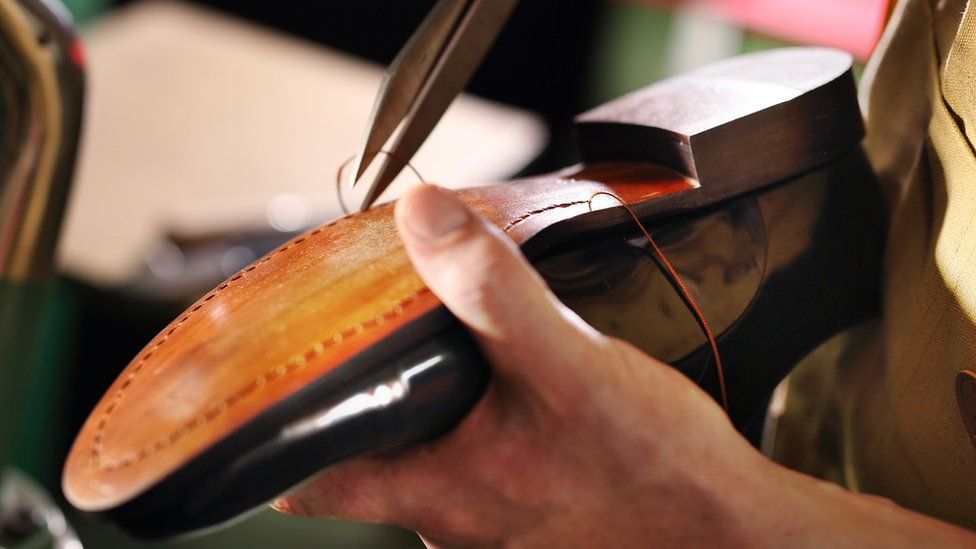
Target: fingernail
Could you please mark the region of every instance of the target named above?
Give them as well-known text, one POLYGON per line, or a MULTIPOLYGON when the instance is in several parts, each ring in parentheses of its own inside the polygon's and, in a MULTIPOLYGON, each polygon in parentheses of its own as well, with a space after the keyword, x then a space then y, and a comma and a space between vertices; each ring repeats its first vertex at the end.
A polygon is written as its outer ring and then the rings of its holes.
POLYGON ((426 185, 407 196, 405 219, 410 228, 417 236, 429 240, 439 240, 462 228, 469 221, 469 214, 467 208, 458 200, 439 187, 432 185, 426 185))
POLYGON ((269 506, 274 510, 283 513, 287 514, 291 514, 292 510, 287 499, 283 498, 278 498, 270 503, 269 506))

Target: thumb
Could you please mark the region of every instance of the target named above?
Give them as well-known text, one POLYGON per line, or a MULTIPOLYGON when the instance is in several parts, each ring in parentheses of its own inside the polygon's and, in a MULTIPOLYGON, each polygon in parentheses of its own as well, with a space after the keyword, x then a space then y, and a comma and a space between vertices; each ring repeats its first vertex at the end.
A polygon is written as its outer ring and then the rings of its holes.
POLYGON ((410 190, 396 205, 396 218, 402 241, 415 268, 432 291, 472 332, 493 364, 497 374, 521 377, 528 375, 545 376, 553 367, 578 362, 581 357, 591 356, 603 337, 562 304, 549 290, 544 281, 525 259, 516 245, 501 230, 474 213, 448 191, 432 185, 421 185, 410 190))

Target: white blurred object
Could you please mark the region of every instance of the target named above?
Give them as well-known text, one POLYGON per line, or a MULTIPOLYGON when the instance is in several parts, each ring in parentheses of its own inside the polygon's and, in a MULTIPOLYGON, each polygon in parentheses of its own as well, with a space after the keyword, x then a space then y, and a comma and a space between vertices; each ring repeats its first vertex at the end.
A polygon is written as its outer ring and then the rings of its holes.
MULTIPOLYGON (((337 167, 357 151, 383 71, 381 67, 200 8, 169 1, 145 0, 109 16, 86 34, 90 84, 88 112, 77 179, 70 203, 59 254, 62 268, 98 283, 119 283, 132 274, 152 245, 168 231, 186 234, 259 228, 297 213, 292 206, 303 201, 311 207, 304 213, 315 223, 341 214, 334 191, 337 167)), ((529 113, 464 95, 457 100, 412 162, 428 181, 455 187, 500 180, 520 169, 542 150, 546 139, 543 122, 529 113)), ((383 200, 401 193, 417 180, 407 169, 383 200)))
POLYGON ((267 210, 268 221, 272 227, 281 232, 289 232, 296 231, 308 225, 312 219, 312 206, 309 200, 302 196, 292 193, 284 193, 274 197, 269 204, 267 210))
POLYGON ((734 56, 741 52, 744 32, 741 28, 732 23, 719 19, 692 3, 674 11, 668 44, 665 71, 668 75, 680 74, 707 64, 734 56))

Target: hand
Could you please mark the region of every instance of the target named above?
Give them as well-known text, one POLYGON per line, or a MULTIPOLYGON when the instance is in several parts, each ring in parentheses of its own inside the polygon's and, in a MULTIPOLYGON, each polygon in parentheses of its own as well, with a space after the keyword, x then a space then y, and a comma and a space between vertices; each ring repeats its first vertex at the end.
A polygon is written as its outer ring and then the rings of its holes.
POLYGON ((414 265, 427 284, 475 336, 494 369, 494 378, 484 398, 456 430, 438 441, 391 456, 367 457, 332 470, 301 490, 274 505, 279 511, 392 523, 416 530, 429 540, 447 544, 491 544, 517 540, 614 541, 606 537, 638 527, 660 538, 643 517, 655 516, 670 534, 684 536, 695 529, 674 528, 676 521, 701 521, 713 506, 698 501, 704 484, 723 483, 708 473, 746 468, 758 458, 732 429, 718 405, 677 372, 623 342, 599 334, 557 300, 503 232, 472 214, 460 202, 437 187, 423 185, 406 195, 396 209, 401 236, 414 265))
MULTIPOLYGON (((753 545, 760 542, 797 544, 799 529, 824 539, 846 523, 861 532, 874 531, 864 516, 876 503, 781 468, 766 460, 737 434, 719 406, 684 376, 626 343, 600 334, 558 301, 504 233, 477 216, 446 191, 433 186, 419 186, 397 204, 396 215, 401 237, 414 265, 429 287, 470 330, 493 366, 494 377, 483 399, 454 431, 436 441, 392 455, 364 457, 330 470, 298 491, 272 504, 287 513, 390 523, 418 531, 429 545, 609 546, 660 545, 753 545)), ((882 513, 885 531, 894 531, 905 515, 942 526, 887 504, 882 513)))

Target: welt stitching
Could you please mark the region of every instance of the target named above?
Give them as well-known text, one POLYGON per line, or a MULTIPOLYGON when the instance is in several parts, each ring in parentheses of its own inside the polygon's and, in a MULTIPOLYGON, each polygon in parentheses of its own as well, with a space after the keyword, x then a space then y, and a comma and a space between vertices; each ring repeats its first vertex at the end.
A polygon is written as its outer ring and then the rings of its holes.
MULTIPOLYGON (((300 245, 312 237, 320 234, 326 229, 353 218, 362 212, 358 212, 349 216, 335 220, 313 230, 307 234, 287 243, 265 257, 239 272, 208 295, 201 299, 160 338, 152 346, 142 357, 122 383, 100 419, 93 437, 92 452, 93 463, 99 470, 113 470, 132 464, 173 443, 222 413, 212 414, 203 414, 207 421, 199 422, 200 416, 167 437, 145 447, 138 452, 127 455, 116 463, 103 464, 101 458, 103 434, 109 420, 128 388, 153 354, 186 322, 207 303, 228 287, 262 264, 293 247, 300 245)), ((411 297, 416 298, 419 292, 411 297)))
MULTIPOLYGON (((202 299, 161 337, 142 357, 125 379, 102 415, 93 436, 92 451, 92 466, 101 471, 113 471, 132 465, 175 443, 223 414, 232 407, 269 383, 301 369, 310 361, 336 345, 361 334, 399 316, 422 295, 430 291, 425 287, 403 298, 396 300, 392 308, 368 321, 360 323, 335 333, 332 337, 315 344, 312 349, 268 370, 228 397, 210 405, 205 411, 167 436, 145 446, 138 451, 129 453, 114 462, 104 463, 101 456, 103 448, 102 440, 108 421, 128 388, 153 354, 186 322, 207 303, 232 284, 258 267, 291 248, 299 245, 328 228, 357 216, 360 212, 332 221, 286 244, 240 272, 202 299)), ((534 216, 552 210, 586 204, 591 200, 580 200, 556 204, 527 212, 515 218, 505 226, 504 231, 508 232, 517 225, 534 216)))
POLYGON ((546 207, 530 211, 512 220, 504 227, 504 231, 508 232, 517 225, 525 221, 531 217, 551 210, 585 204, 589 204, 591 200, 578 200, 569 202, 551 205, 546 207))

